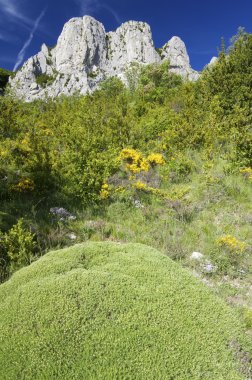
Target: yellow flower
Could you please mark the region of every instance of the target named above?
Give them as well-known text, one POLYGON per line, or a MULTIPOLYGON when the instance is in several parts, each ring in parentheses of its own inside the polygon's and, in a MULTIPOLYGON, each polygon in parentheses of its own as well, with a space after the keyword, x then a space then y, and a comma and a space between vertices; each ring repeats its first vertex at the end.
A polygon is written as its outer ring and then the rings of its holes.
POLYGON ((32 192, 35 188, 35 186, 34 181, 28 178, 22 178, 17 184, 12 187, 13 190, 19 192, 32 192))
POLYGON ((127 148, 123 149, 119 157, 119 159, 125 162, 126 163, 125 168, 130 172, 134 174, 135 174, 139 173, 143 171, 147 172, 150 170, 151 166, 153 167, 157 165, 162 165, 166 162, 165 161, 162 155, 158 153, 153 153, 148 156, 147 159, 143 157, 142 153, 130 148, 127 148))
POLYGON ((140 181, 137 181, 134 185, 136 189, 141 190, 148 190, 148 189, 147 185, 140 181))
POLYGON ((227 235, 220 237, 217 241, 217 243, 218 245, 227 249, 232 253, 241 254, 243 253, 246 247, 246 245, 244 242, 240 241, 233 236, 231 235, 227 235))
POLYGON ((142 171, 148 172, 150 168, 150 165, 148 161, 144 159, 143 159, 140 165, 141 172, 142 171))
POLYGON ((100 193, 100 198, 103 199, 107 199, 109 196, 109 186, 106 182, 104 185, 103 183, 100 193))
POLYGON ((147 159, 150 163, 153 166, 158 165, 162 165, 166 162, 165 161, 162 155, 158 153, 154 153, 150 154, 147 158, 147 159))
POLYGON ((120 159, 126 162, 126 169, 135 174, 140 172, 142 169, 141 170, 141 166, 143 159, 142 154, 134 149, 126 148, 127 149, 123 149, 120 155, 120 159))

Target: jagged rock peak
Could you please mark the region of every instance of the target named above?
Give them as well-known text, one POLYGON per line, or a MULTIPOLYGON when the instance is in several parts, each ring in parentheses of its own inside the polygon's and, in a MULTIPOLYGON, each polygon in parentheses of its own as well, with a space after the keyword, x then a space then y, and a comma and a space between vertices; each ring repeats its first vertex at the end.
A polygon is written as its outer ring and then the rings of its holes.
POLYGON ((191 80, 197 80, 199 76, 198 72, 193 70, 190 65, 190 61, 185 44, 178 36, 173 36, 163 47, 161 53, 162 60, 168 59, 170 63, 170 70, 175 73, 183 76, 191 80))
POLYGON ((144 64, 160 63, 164 60, 170 60, 170 70, 190 80, 196 80, 199 74, 191 68, 185 45, 179 37, 174 37, 157 52, 154 45, 150 26, 146 22, 130 21, 124 23, 114 31, 107 33, 101 23, 92 17, 85 16, 70 19, 64 26, 62 31, 54 48, 48 48, 44 43, 39 53, 29 59, 10 81, 10 85, 15 95, 28 101, 41 98, 57 96, 61 94, 71 95, 78 90, 82 95, 95 90, 104 79, 114 76, 124 79, 125 70, 133 62, 144 64))
POLYGON ((82 18, 74 18, 66 23, 56 45, 55 52, 55 68, 59 73, 70 74, 77 71, 82 72, 85 68, 87 72, 92 71, 94 66, 104 68, 106 57, 106 35, 104 27, 100 22, 89 16, 85 16, 82 18))
POLYGON ((125 67, 132 62, 136 62, 144 64, 149 64, 159 62, 160 58, 154 47, 151 30, 149 25, 143 22, 130 21, 121 25, 115 32, 111 32, 107 34, 108 46, 108 60, 107 71, 110 75, 121 73, 125 67))

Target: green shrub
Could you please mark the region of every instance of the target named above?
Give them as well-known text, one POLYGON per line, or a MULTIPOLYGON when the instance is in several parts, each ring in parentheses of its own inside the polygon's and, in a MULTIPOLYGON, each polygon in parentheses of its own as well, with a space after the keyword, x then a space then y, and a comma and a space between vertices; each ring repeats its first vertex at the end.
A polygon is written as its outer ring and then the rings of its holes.
POLYGON ((210 380, 223 379, 242 380, 246 378, 239 370, 241 364, 232 347, 239 347, 239 351, 247 355, 242 325, 233 311, 198 280, 169 259, 152 248, 138 244, 120 244, 108 243, 89 243, 50 253, 30 266, 15 273, 10 280, 0 286, 0 329, 1 333, 0 368, 0 376, 2 380, 7 380, 19 377, 28 379, 82 379, 84 373, 85 379, 142 379, 210 380))
POLYGON ((11 71, 0 68, 0 89, 4 90, 8 82, 10 77, 14 76, 14 73, 11 71))
POLYGON ((45 88, 46 87, 54 82, 55 78, 56 77, 45 74, 41 74, 37 76, 36 77, 36 83, 43 88, 45 88))
POLYGON ((4 236, 2 241, 8 257, 10 262, 11 269, 14 270, 23 266, 31 263, 33 257, 35 246, 34 236, 25 226, 23 219, 19 219, 16 225, 13 226, 4 236))

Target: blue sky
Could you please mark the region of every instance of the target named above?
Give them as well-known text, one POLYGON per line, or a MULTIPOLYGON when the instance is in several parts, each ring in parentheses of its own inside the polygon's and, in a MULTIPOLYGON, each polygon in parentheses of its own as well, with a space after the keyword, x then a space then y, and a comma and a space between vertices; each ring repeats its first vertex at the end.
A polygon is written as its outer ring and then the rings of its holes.
POLYGON ((142 0, 18 0, 0 0, 0 67, 11 69, 38 52, 43 41, 50 46, 55 44, 65 22, 74 17, 89 14, 96 18, 104 24, 107 31, 116 29, 121 23, 130 20, 146 21, 151 27, 156 48, 162 46, 174 35, 180 36, 186 44, 193 69, 201 70, 210 60, 213 55, 217 55, 217 49, 220 45, 221 37, 225 38, 227 45, 230 39, 236 32, 239 26, 244 26, 247 32, 252 32, 252 0, 246 0, 232 1, 228 0, 209 0, 205 2, 197 0, 158 0, 152 1, 142 0))

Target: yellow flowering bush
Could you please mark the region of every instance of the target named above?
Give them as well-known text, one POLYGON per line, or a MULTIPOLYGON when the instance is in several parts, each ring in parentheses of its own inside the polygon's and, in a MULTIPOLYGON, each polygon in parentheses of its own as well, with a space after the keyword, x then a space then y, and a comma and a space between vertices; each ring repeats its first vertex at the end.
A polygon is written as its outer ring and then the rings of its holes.
POLYGON ((106 182, 104 185, 103 183, 100 193, 100 198, 104 200, 107 199, 108 199, 109 195, 109 186, 106 182))
POLYGON ((162 155, 158 153, 154 153, 150 154, 147 158, 147 160, 151 165, 152 166, 160 165, 164 165, 165 161, 162 155))
POLYGON ((162 165, 166 162, 165 161, 162 155, 158 153, 152 153, 146 158, 143 157, 142 153, 130 148, 126 148, 122 150, 122 151, 119 158, 125 162, 126 162, 126 169, 130 171, 131 173, 136 174, 142 172, 142 171, 147 172, 151 169, 150 168, 158 165, 162 165))
POLYGON ((134 185, 134 187, 138 190, 146 190, 148 191, 149 189, 146 184, 140 181, 137 181, 134 185))
POLYGON ((28 178, 22 178, 17 184, 12 187, 14 191, 21 192, 19 193, 28 192, 32 192, 35 188, 35 186, 34 181, 28 178))
POLYGON ((230 235, 226 235, 221 237, 217 240, 217 244, 221 247, 225 248, 226 249, 231 253, 233 253, 238 254, 238 255, 243 253, 246 247, 246 244, 243 242, 235 238, 234 236, 230 235))
POLYGON ((143 157, 141 153, 133 149, 128 148, 124 148, 126 149, 123 149, 120 155, 120 159, 126 162, 126 169, 130 171, 130 172, 134 174, 138 173, 142 171, 148 171, 150 168, 149 164, 143 157))
POLYGON ((136 190, 139 190, 147 192, 157 196, 159 196, 163 198, 166 198, 167 194, 165 191, 160 190, 160 189, 147 186, 146 184, 140 181, 138 181, 134 183, 133 186, 136 190))
POLYGON ((150 165, 148 161, 149 160, 143 159, 142 160, 140 166, 140 171, 148 172, 150 169, 150 165))

